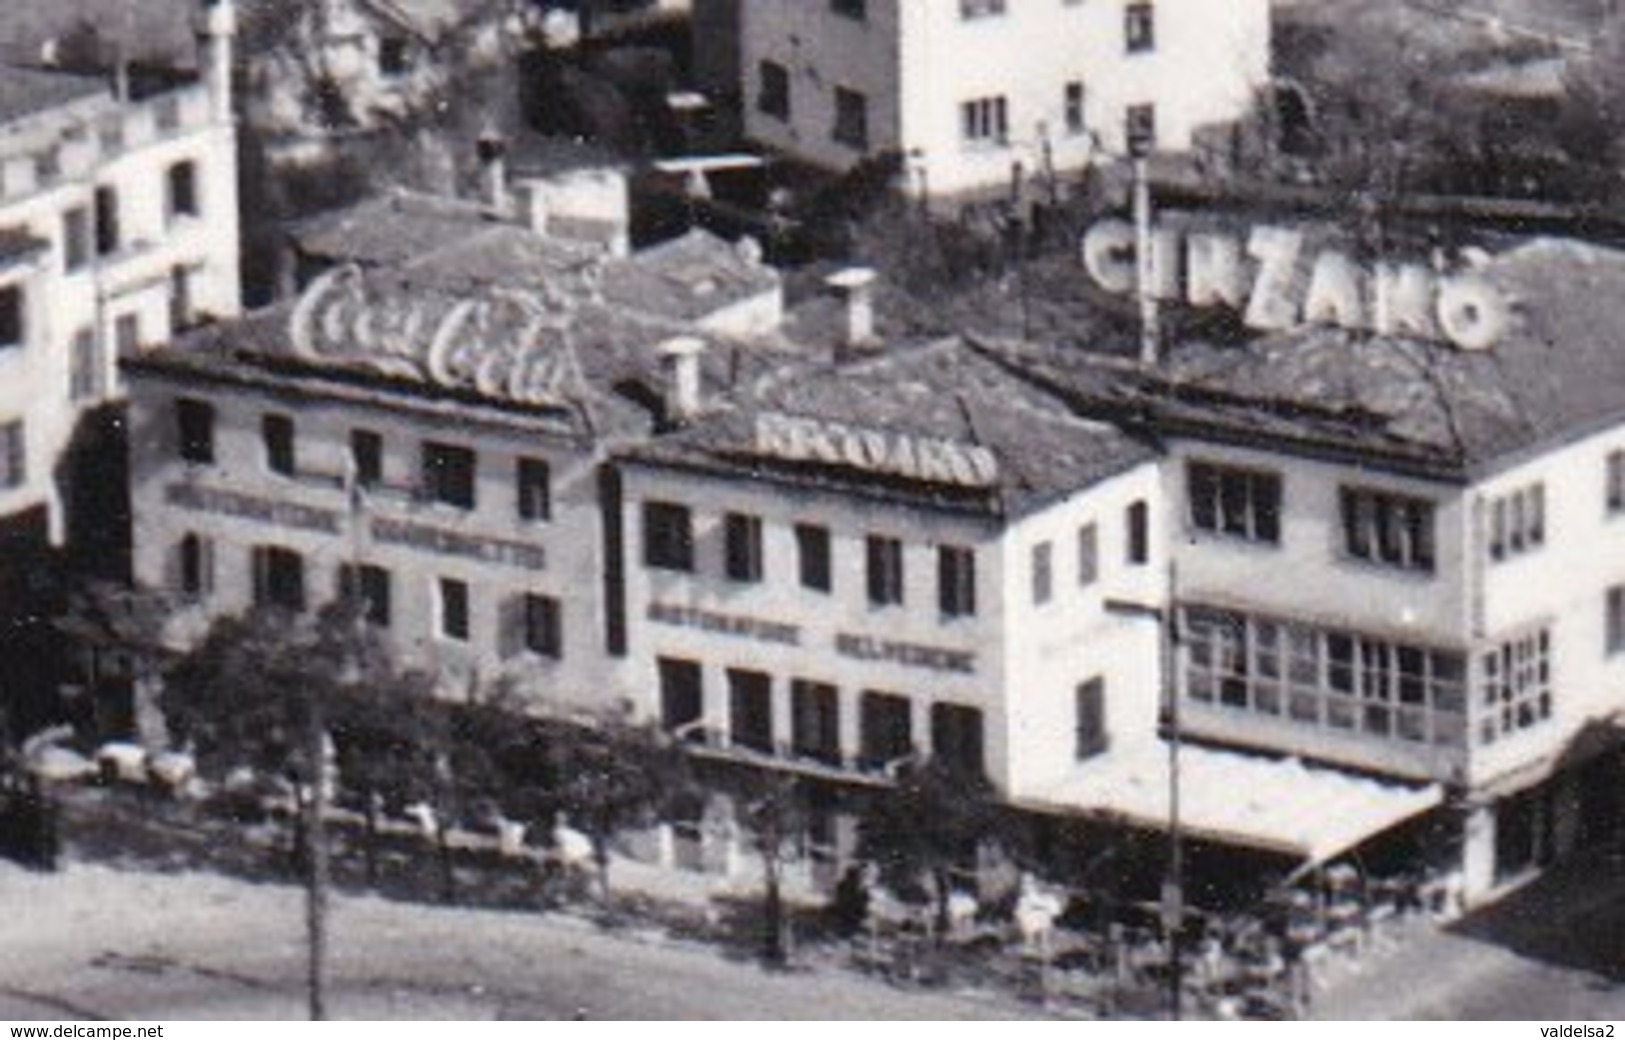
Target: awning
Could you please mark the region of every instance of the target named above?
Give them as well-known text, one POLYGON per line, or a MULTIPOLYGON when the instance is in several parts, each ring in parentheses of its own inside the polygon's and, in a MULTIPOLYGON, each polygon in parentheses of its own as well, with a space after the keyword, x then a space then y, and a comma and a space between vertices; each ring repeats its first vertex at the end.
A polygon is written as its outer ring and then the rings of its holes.
MULTIPOLYGON (((1271 851, 1316 863, 1328 861, 1371 838, 1442 803, 1443 792, 1439 784, 1413 785, 1376 780, 1327 767, 1309 766, 1294 758, 1280 759, 1185 744, 1180 751, 1180 813, 1182 830, 1191 836, 1271 851)), ((1071 774, 1023 802, 1038 810, 1076 812, 1115 818, 1141 827, 1167 829, 1169 821, 1168 745, 1160 741, 1114 749, 1080 764, 1071 774)))

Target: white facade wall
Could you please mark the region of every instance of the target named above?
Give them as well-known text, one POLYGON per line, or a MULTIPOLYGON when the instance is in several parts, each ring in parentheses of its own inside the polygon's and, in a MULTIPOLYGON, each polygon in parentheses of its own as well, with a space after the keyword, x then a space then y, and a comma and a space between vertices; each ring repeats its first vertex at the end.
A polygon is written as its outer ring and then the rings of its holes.
POLYGON ((1013 525, 1003 540, 1006 666, 1003 683, 1009 720, 1009 791, 1014 798, 1042 793, 1072 771, 1089 766, 1078 754, 1078 686, 1092 679, 1103 681, 1106 736, 1102 751, 1157 741, 1161 693, 1162 629, 1158 615, 1166 605, 1167 546, 1161 535, 1165 517, 1156 464, 1147 464, 1081 492, 1013 525), (1130 560, 1128 511, 1135 502, 1147 505, 1150 554, 1142 564, 1130 560), (1051 546, 1052 597, 1046 604, 1034 602, 1034 549, 1045 542, 1051 546), (1085 585, 1080 577, 1081 529, 1094 527, 1095 580, 1085 585))
POLYGON ((1519 636, 1544 628, 1551 633, 1552 718, 1474 750, 1471 775, 1475 784, 1489 783, 1534 764, 1550 762, 1590 722, 1599 722, 1625 709, 1625 654, 1608 654, 1605 629, 1607 588, 1625 585, 1625 513, 1609 511, 1606 496, 1607 455, 1625 448, 1625 429, 1618 427, 1584 438, 1499 472, 1473 486, 1473 540, 1482 576, 1482 599, 1474 604, 1473 619, 1479 671, 1483 655, 1519 636), (1537 485, 1544 487, 1545 537, 1540 547, 1496 561, 1489 554, 1491 504, 1496 498, 1537 485))
POLYGON ((1012 798, 1075 767, 1076 685, 1097 675, 1107 681, 1108 728, 1115 739, 1155 739, 1157 628, 1155 620, 1108 617, 1104 603, 1119 596, 1155 605, 1163 571, 1155 554, 1145 567, 1125 564, 1126 505, 1155 496, 1155 467, 1146 466, 1068 499, 1012 526, 860 496, 733 481, 635 465, 628 468, 625 495, 629 628, 633 650, 629 680, 641 711, 660 717, 659 658, 701 663, 706 728, 723 735, 730 730, 728 668, 747 669, 772 675, 775 743, 791 743, 791 680, 832 684, 839 692, 842 755, 850 764, 861 753, 860 704, 865 691, 908 697, 914 742, 921 752, 932 753, 932 706, 942 703, 981 711, 987 775, 1012 798), (692 574, 649 569, 642 559, 642 508, 646 501, 679 503, 693 510, 697 566, 692 574), (835 649, 843 633, 974 655, 972 673, 845 656, 835 649), (728 511, 760 516, 764 524, 765 580, 754 585, 730 581, 724 573, 723 528, 728 511), (942 545, 975 548, 977 603, 973 617, 944 617, 938 603, 938 548, 942 545), (655 622, 649 617, 650 603, 795 627, 796 645, 655 622), (872 534, 895 537, 904 544, 904 604, 878 607, 868 602, 865 539, 872 534), (827 594, 800 587, 794 526, 800 522, 827 526, 832 534, 833 590, 827 594), (1031 592, 1030 545, 1047 538, 1056 542, 1054 601, 1035 607, 1031 592), (1098 523, 1101 578, 1086 589, 1077 584, 1076 542, 1079 525, 1098 523))
POLYGON ((524 698, 590 706, 611 701, 618 661, 606 650, 603 544, 595 457, 562 436, 532 427, 475 421, 463 409, 367 404, 305 393, 296 397, 245 388, 223 393, 207 384, 144 372, 133 380, 131 447, 136 581, 141 585, 180 593, 179 544, 189 532, 212 543, 213 591, 183 609, 174 633, 179 640, 200 636, 211 618, 242 613, 253 607, 252 549, 263 544, 287 547, 303 555, 306 602, 312 611, 337 598, 339 567, 358 562, 391 572, 391 637, 403 665, 436 671, 449 696, 489 695, 506 678, 524 698), (477 453, 476 508, 470 511, 427 501, 421 496, 421 445, 424 440, 471 448, 477 453), (377 522, 403 524, 487 543, 524 546, 544 554, 544 566, 438 551, 376 534, 377 522), (561 604, 563 649, 556 661, 525 650, 514 637, 514 602, 526 593, 556 598, 561 604), (214 465, 195 465, 179 460, 174 402, 180 396, 210 401, 216 409, 214 465), (353 429, 376 430, 385 442, 382 485, 352 514, 344 484, 353 429), (552 512, 546 521, 522 520, 518 510, 515 471, 520 456, 546 460, 551 474, 552 512), (289 415, 295 422, 297 477, 289 478, 267 469, 260 420, 269 411, 289 415), (186 492, 228 491, 260 508, 269 503, 309 509, 319 523, 245 517, 243 509, 200 508, 186 492), (469 640, 443 638, 438 615, 438 582, 443 576, 469 585, 469 640))
MULTIPOLYGON (((1462 654, 1468 650, 1468 590, 1475 578, 1467 550, 1467 519, 1461 487, 1275 452, 1182 440, 1174 444, 1163 477, 1177 578, 1175 596, 1180 603, 1216 607, 1402 645, 1462 654), (1426 500, 1434 504, 1434 565, 1432 571, 1409 570, 1352 557, 1347 550, 1340 497, 1343 487, 1370 489, 1426 500), (1192 461, 1273 473, 1281 479, 1280 541, 1274 545, 1201 531, 1192 523, 1187 471, 1192 461)), ((1191 733, 1226 742, 1290 753, 1417 779, 1452 779, 1461 775, 1467 756, 1466 748, 1435 746, 1300 721, 1216 704, 1201 704, 1182 701, 1182 723, 1191 733)))
POLYGON ((124 396, 117 364, 121 324, 133 319, 139 346, 162 344, 172 336, 172 300, 177 270, 184 271, 193 316, 233 317, 241 311, 235 131, 229 118, 223 120, 207 86, 189 86, 147 100, 67 109, 48 136, 34 120, 34 129, 0 145, 0 226, 25 231, 50 245, 29 266, 0 277, 0 285, 22 279, 29 302, 28 342, 20 349, 0 351, 0 424, 19 417, 26 423, 28 481, 21 488, 0 491, 0 516, 46 504, 54 541, 63 537, 64 521, 55 469, 84 411, 124 396), (113 188, 118 198, 119 249, 99 257, 94 255, 94 196, 99 187, 113 188), (87 330, 96 336, 97 375, 92 393, 77 396, 70 391, 74 339, 87 330), (199 214, 169 217, 169 170, 181 161, 193 163, 199 214), (75 271, 66 269, 65 213, 77 207, 89 216, 91 260, 75 271), (58 152, 59 176, 41 179, 37 174, 38 154, 92 114, 86 139, 58 152))
POLYGON ((1004 12, 966 19, 952 0, 870 0, 864 21, 833 14, 828 4, 781 0, 747 0, 743 13, 742 69, 747 133, 761 143, 834 170, 847 170, 863 153, 831 141, 834 85, 859 89, 869 98, 870 153, 898 150, 908 161, 911 189, 936 196, 991 191, 1011 184, 1018 164, 1024 176, 1077 171, 1100 157, 1124 154, 1126 109, 1132 105, 1154 105, 1159 149, 1187 151, 1198 127, 1237 119, 1250 111, 1255 91, 1268 80, 1271 18, 1266 0, 1155 0, 1153 47, 1132 53, 1126 47, 1124 0, 1007 0, 1004 12), (1003 97, 1007 124, 1005 140, 966 140, 962 107, 966 102, 1003 97), (758 107, 762 60, 777 62, 790 72, 791 114, 787 120, 763 113, 758 107), (1083 123, 1069 126, 1066 93, 1068 83, 1082 84, 1083 123))

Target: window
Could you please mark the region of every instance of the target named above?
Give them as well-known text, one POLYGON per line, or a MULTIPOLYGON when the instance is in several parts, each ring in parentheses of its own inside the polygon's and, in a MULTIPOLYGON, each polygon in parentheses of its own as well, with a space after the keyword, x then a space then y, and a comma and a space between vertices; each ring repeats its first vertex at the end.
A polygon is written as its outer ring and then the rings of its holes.
POLYGON ((1192 525, 1199 530, 1243 540, 1273 544, 1280 543, 1281 478, 1274 473, 1194 462, 1187 467, 1187 491, 1192 525))
POLYGON ((1625 513, 1625 450, 1616 450, 1609 454, 1606 461, 1606 506, 1609 514, 1618 514, 1625 513))
POLYGON ((366 489, 376 488, 383 482, 383 437, 375 431, 364 429, 353 429, 350 434, 350 462, 352 470, 352 478, 358 487, 366 489))
POLYGON ((960 0, 960 10, 962 19, 969 20, 1006 14, 1006 0, 960 0))
POLYGON ((759 517, 736 513, 728 513, 725 519, 725 572, 730 580, 748 583, 762 582, 764 574, 762 521, 759 517))
POLYGON ((931 710, 932 752, 933 759, 950 770, 966 776, 981 776, 985 771, 984 758, 983 716, 980 709, 948 703, 936 703, 931 710))
POLYGON ((1050 602, 1053 598, 1054 581, 1053 552, 1053 543, 1046 541, 1033 546, 1031 552, 1031 589, 1034 606, 1041 606, 1050 602))
POLYGON ((1087 587, 1094 584, 1099 579, 1098 530, 1096 523, 1088 523, 1079 528, 1077 541, 1078 551, 1078 582, 1081 587, 1087 587))
POLYGON ((379 566, 366 564, 358 565, 345 564, 340 567, 338 573, 338 592, 341 599, 347 602, 359 601, 365 620, 370 624, 380 628, 390 628, 392 613, 392 579, 389 571, 379 566))
POLYGON ((1499 561, 1533 551, 1541 547, 1545 540, 1545 498, 1543 484, 1535 484, 1493 500, 1490 507, 1489 553, 1493 561, 1499 561))
POLYGON ((295 439, 294 421, 287 415, 273 413, 262 416, 262 436, 266 466, 271 472, 285 476, 294 476, 296 472, 295 439))
POLYGON ((98 337, 93 329, 85 328, 75 333, 70 350, 70 399, 76 401, 94 399, 101 395, 103 388, 103 361, 98 337))
POLYGON ((1479 715, 1479 742, 1489 744, 1550 719, 1552 712, 1551 645, 1549 632, 1545 629, 1532 631, 1492 649, 1481 657, 1481 709, 1479 715))
POLYGON ((1286 719, 1294 723, 1410 743, 1460 747, 1466 744, 1466 657, 1458 653, 1225 610, 1190 606, 1182 612, 1182 697, 1202 704, 1286 719))
POLYGON ((1149 507, 1145 501, 1136 501, 1128 507, 1125 514, 1126 533, 1127 537, 1126 556, 1128 563, 1132 565, 1147 565, 1150 559, 1150 538, 1149 507))
POLYGON ((799 524, 795 526, 801 586, 826 593, 832 591, 832 568, 830 532, 827 528, 817 525, 799 524))
POLYGON ((0 288, 0 349, 15 348, 25 345, 26 331, 25 293, 22 287, 13 285, 0 288))
POLYGON ((867 98, 863 93, 844 87, 836 87, 834 92, 835 112, 832 138, 837 142, 859 151, 867 151, 869 139, 867 98))
POLYGON ((0 421, 0 489, 14 489, 22 486, 27 480, 26 432, 23 420, 0 421))
POLYGON ((410 70, 408 42, 404 37, 384 37, 379 40, 378 65, 380 74, 387 77, 396 77, 406 75, 410 70))
POLYGON ((1153 3, 1147 2, 1130 2, 1125 8, 1125 48, 1128 53, 1142 53, 1155 49, 1155 15, 1153 3))
POLYGON ((109 185, 96 188, 94 195, 94 213, 96 253, 103 256, 116 252, 120 248, 121 241, 119 211, 119 200, 116 190, 109 185))
POLYGON ((1075 757, 1079 760, 1084 760, 1104 752, 1108 745, 1108 740, 1105 707, 1105 684, 1103 679, 1097 677, 1077 686, 1075 692, 1076 710, 1075 757))
POLYGON ((659 658, 656 663, 661 694, 661 725, 670 733, 689 726, 685 735, 690 739, 702 739, 697 724, 703 720, 703 672, 699 663, 681 659, 659 658))
POLYGON ((694 547, 691 514, 687 507, 672 503, 651 501, 643 505, 643 536, 645 565, 650 568, 686 572, 694 571, 694 547))
POLYGON ((1063 100, 1063 123, 1067 133, 1073 135, 1083 134, 1086 129, 1085 102, 1085 89, 1082 81, 1072 81, 1065 84, 1063 100))
POLYGON ((306 606, 303 558, 298 552, 278 546, 257 546, 252 551, 253 593, 255 605, 259 607, 276 608, 294 612, 302 612, 306 606))
POLYGON ((727 673, 730 692, 730 740, 733 745, 769 754, 774 752, 772 689, 771 679, 766 673, 731 668, 727 673))
POLYGON ((867 8, 866 0, 830 0, 830 10, 835 14, 858 20, 866 20, 867 8))
POLYGON ((170 268, 169 304, 170 322, 173 330, 183 330, 192 326, 195 322, 192 287, 192 270, 183 264, 177 264, 170 268))
POLYGON ((114 326, 115 347, 121 357, 130 357, 138 353, 141 343, 141 333, 140 316, 136 313, 128 313, 119 316, 115 321, 114 326))
POLYGON ((431 502, 448 505, 465 510, 475 509, 477 460, 474 451, 465 448, 433 442, 424 442, 422 446, 422 477, 425 497, 431 502))
POLYGON ((1007 99, 1001 95, 965 101, 961 106, 962 136, 967 143, 989 143, 1002 144, 1007 141, 1009 128, 1007 99))
POLYGON ((65 211, 63 217, 63 262, 65 271, 70 272, 81 270, 89 263, 92 249, 90 212, 84 207, 78 206, 65 211))
POLYGON ((447 578, 440 578, 437 584, 438 630, 442 638, 466 643, 470 638, 469 587, 464 581, 447 578))
POLYGON ((195 464, 212 464, 214 460, 214 430, 215 412, 213 406, 206 402, 188 398, 181 398, 176 401, 175 411, 177 427, 179 456, 183 461, 195 464))
POLYGON ((842 760, 839 720, 840 716, 838 691, 833 685, 798 679, 791 683, 792 748, 795 755, 834 765, 840 765, 842 760))
POLYGON ((938 551, 939 608, 943 616, 950 618, 973 616, 977 610, 976 559, 975 550, 967 547, 941 546, 938 551))
POLYGON ((765 60, 759 63, 759 89, 757 97, 757 111, 780 120, 788 121, 792 114, 791 82, 787 69, 779 63, 765 60))
POLYGON ((1369 489, 1343 488, 1341 496, 1346 549, 1349 555, 1358 559, 1418 572, 1432 572, 1435 564, 1434 539, 1434 508, 1432 502, 1412 497, 1369 489))
POLYGON ((912 726, 912 704, 906 697, 881 692, 869 691, 863 694, 860 707, 860 738, 862 757, 866 766, 875 768, 882 767, 913 755, 914 749, 912 726))
POLYGON ((1156 110, 1154 104, 1138 104, 1128 106, 1125 111, 1125 140, 1127 149, 1131 156, 1140 157, 1146 156, 1155 151, 1157 144, 1157 133, 1156 110))
POLYGON ((899 605, 904 602, 904 577, 903 546, 901 541, 890 537, 871 535, 866 540, 868 598, 871 604, 877 606, 899 605))
POLYGON ((1606 593, 1605 618, 1605 648, 1608 656, 1614 656, 1625 652, 1625 585, 1618 585, 1608 589, 1606 593))
POLYGON ((545 521, 551 518, 551 476, 549 463, 541 458, 523 457, 517 460, 515 474, 517 498, 517 514, 520 521, 533 522, 545 521))
POLYGON ((173 163, 167 170, 167 213, 171 220, 180 217, 198 217, 201 212, 198 193, 197 167, 195 162, 189 160, 173 163))
POLYGON ((179 592, 188 599, 199 599, 207 596, 213 591, 214 575, 213 542, 189 531, 181 540, 178 547, 179 592))
POLYGON ((557 660, 563 657, 562 610, 560 601, 556 598, 534 594, 526 594, 523 598, 523 646, 529 652, 557 660))

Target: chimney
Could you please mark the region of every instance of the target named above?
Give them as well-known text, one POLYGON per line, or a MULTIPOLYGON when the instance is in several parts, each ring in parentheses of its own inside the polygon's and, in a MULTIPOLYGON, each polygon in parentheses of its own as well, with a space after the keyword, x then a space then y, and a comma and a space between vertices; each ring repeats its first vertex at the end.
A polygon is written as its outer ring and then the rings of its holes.
POLYGON ((510 212, 507 167, 507 140, 493 129, 488 129, 481 134, 476 143, 476 152, 480 167, 480 197, 487 210, 494 215, 505 216, 510 212))
POLYGON ((195 32, 198 42, 199 68, 210 98, 212 117, 216 123, 229 123, 233 118, 233 84, 234 40, 237 33, 236 13, 233 0, 200 0, 195 22, 195 32))
POLYGON ((843 303, 843 329, 839 346, 846 352, 862 351, 873 348, 879 344, 875 329, 874 288, 877 276, 872 268, 856 267, 842 270, 828 277, 825 283, 843 303))
POLYGON ((701 408, 701 359, 707 347, 706 342, 696 337, 684 336, 668 340, 660 345, 659 352, 666 375, 665 402, 665 421, 671 425, 681 425, 697 417, 701 408))

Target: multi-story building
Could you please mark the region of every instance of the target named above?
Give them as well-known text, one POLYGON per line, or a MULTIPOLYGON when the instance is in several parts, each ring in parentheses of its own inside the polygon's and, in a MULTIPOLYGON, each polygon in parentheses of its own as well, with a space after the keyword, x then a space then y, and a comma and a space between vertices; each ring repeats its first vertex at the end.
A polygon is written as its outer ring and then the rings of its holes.
POLYGON ((168 349, 129 361, 136 581, 173 594, 182 605, 170 635, 183 642, 213 618, 270 605, 303 612, 355 591, 408 664, 438 672, 447 688, 466 696, 505 683, 521 695, 612 703, 616 672, 628 651, 617 578, 621 568, 618 492, 602 461, 615 446, 645 437, 664 418, 663 346, 680 333, 708 338, 712 360, 702 372, 708 392, 719 393, 778 358, 779 279, 752 254, 700 233, 630 256, 488 217, 475 207, 445 245, 404 265, 369 269, 352 262, 323 271, 296 297, 232 323, 198 331, 168 349))
POLYGON ((1007 189, 1025 179, 1074 172, 1108 155, 1123 156, 1131 134, 1167 151, 1188 151, 1199 127, 1238 120, 1250 111, 1256 90, 1267 81, 1270 55, 1270 4, 1263 0, 936 0, 747 0, 742 4, 740 61, 746 132, 762 145, 818 166, 843 172, 868 157, 892 153, 907 163, 912 191, 936 197, 1007 189))
POLYGON ((36 68, 0 67, 0 225, 6 245, 0 284, 0 517, 22 518, 60 545, 68 529, 72 476, 67 457, 88 413, 123 396, 116 358, 167 341, 174 332, 211 318, 230 318, 239 311, 235 129, 231 113, 232 5, 222 1, 198 7, 201 80, 139 97, 117 93, 119 83, 36 68))
POLYGON ((797 369, 697 416, 687 428, 623 452, 626 604, 632 653, 627 686, 644 712, 720 751, 839 778, 873 773, 922 752, 1016 793, 1123 742, 1156 740, 1156 630, 1108 611, 1114 598, 1159 603, 1164 549, 1152 536, 1159 474, 1152 449, 1109 427, 1078 420, 956 339, 842 364, 797 369))
MULTIPOLYGON (((1435 789, 1458 840, 1466 894, 1476 899, 1607 826, 1620 713, 1625 712, 1625 575, 1618 523, 1625 512, 1625 362, 1616 347, 1618 318, 1607 302, 1625 279, 1625 255, 1571 242, 1536 240, 1504 250, 1455 275, 1384 265, 1366 279, 1335 253, 1321 254, 1307 283, 1258 281, 1252 292, 1201 294, 1210 301, 1226 297, 1275 332, 1226 344, 1178 343, 1156 368, 1106 363, 1079 353, 1022 359, 1021 369, 1072 395, 1084 414, 1153 427, 1167 446, 1163 487, 1178 633, 1177 690, 1183 734, 1199 743, 1323 763, 1409 788, 1411 811, 1425 809, 1435 789)), ((1294 793, 1284 784, 1260 797, 1290 804, 1294 793)), ((1189 272, 1215 270, 1200 257, 1193 237, 1189 272)))

